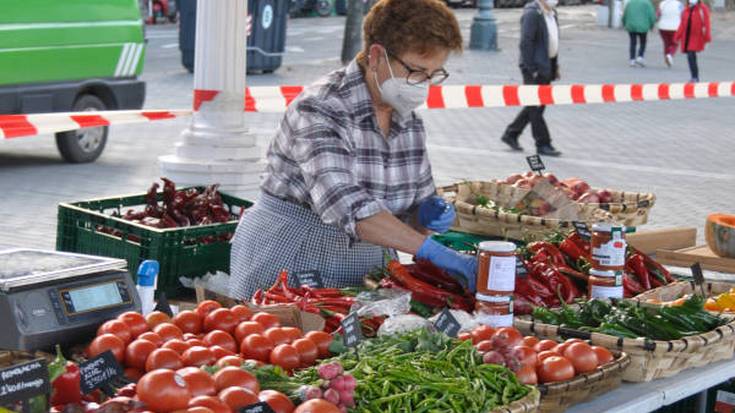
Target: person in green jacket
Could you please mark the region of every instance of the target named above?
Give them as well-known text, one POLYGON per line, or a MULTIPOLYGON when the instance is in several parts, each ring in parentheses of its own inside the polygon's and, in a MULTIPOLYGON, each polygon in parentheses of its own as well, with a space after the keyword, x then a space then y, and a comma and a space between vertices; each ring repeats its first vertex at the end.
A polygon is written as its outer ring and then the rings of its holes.
POLYGON ((645 67, 644 56, 647 38, 647 33, 653 29, 657 19, 655 9, 651 0, 629 0, 625 6, 623 16, 623 24, 630 37, 630 67, 638 66, 645 67), (636 55, 637 40, 640 40, 640 46, 636 55))

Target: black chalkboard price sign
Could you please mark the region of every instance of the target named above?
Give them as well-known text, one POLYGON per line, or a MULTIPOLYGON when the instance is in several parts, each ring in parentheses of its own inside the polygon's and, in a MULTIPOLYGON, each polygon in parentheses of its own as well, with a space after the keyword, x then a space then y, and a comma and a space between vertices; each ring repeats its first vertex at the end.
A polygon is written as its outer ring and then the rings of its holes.
POLYGON ((26 400, 37 396, 46 394, 50 392, 50 386, 48 369, 46 361, 42 359, 32 361, 6 368, 0 370, 0 405, 14 403, 21 400, 26 400))
POLYGON ((592 238, 592 234, 589 227, 586 222, 575 221, 574 220, 573 225, 577 233, 584 240, 588 241, 592 238))
POLYGON ((323 288, 323 283, 319 271, 315 270, 311 270, 307 271, 296 272, 295 276, 296 276, 300 286, 303 286, 311 288, 323 288))
POLYGON ((265 402, 260 402, 255 404, 250 405, 240 408, 239 413, 275 413, 273 409, 265 402))
POLYGON ((531 170, 536 173, 541 174, 541 170, 542 171, 546 169, 544 164, 540 156, 538 155, 527 156, 526 159, 527 161, 531 170))
POLYGON ((450 337, 455 338, 459 332, 461 327, 460 323, 458 322, 449 309, 445 308, 439 315, 434 324, 435 328, 450 337))
POLYGON ((353 312, 342 320, 341 324, 343 328, 343 342, 346 347, 353 347, 357 346, 362 339, 361 325, 358 316, 356 312, 353 312))
POLYGON ((110 351, 108 351, 80 364, 81 387, 82 393, 86 394, 90 393, 96 389, 108 385, 123 376, 123 372, 121 367, 110 351))

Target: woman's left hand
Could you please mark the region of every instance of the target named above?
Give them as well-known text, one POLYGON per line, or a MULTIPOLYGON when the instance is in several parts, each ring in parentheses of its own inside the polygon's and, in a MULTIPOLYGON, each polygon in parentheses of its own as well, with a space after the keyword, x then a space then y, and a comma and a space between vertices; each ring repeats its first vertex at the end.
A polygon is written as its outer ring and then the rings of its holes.
POLYGON ((448 231, 454 223, 456 217, 456 213, 453 205, 446 202, 442 197, 434 195, 426 199, 420 204, 418 212, 419 223, 425 228, 439 233, 443 233, 448 231))

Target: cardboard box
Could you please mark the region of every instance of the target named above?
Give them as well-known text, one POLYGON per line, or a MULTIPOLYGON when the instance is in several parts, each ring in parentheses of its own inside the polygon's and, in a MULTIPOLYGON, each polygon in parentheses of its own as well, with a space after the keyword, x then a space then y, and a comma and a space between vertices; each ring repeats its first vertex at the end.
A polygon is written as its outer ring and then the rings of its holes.
POLYGON ((697 229, 692 227, 678 227, 672 228, 642 231, 625 235, 629 245, 630 245, 646 254, 654 254, 658 249, 667 250, 677 250, 692 247, 696 245, 697 229))

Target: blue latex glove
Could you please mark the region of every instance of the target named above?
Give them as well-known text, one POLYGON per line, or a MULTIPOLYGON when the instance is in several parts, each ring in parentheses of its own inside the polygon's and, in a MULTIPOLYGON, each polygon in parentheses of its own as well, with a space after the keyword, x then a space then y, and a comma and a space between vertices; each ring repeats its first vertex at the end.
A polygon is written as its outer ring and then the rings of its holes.
POLYGON ((453 205, 448 203, 441 197, 435 195, 424 200, 419 206, 418 214, 419 222, 422 226, 438 233, 443 233, 449 230, 455 221, 456 214, 453 205))
POLYGON ((424 242, 417 253, 415 257, 428 260, 439 267, 449 272, 452 276, 456 278, 466 287, 472 292, 476 292, 477 257, 462 254, 443 245, 428 237, 424 242))

